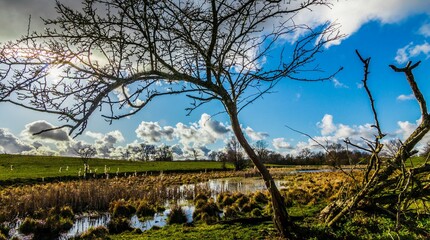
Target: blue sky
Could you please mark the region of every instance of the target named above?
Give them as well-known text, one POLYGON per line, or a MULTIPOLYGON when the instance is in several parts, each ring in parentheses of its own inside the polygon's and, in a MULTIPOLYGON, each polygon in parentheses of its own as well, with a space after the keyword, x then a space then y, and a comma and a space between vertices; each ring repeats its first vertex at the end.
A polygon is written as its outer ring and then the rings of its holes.
MULTIPOLYGON (((301 135, 288 129, 286 125, 306 133, 321 141, 341 142, 348 136, 360 143, 360 137, 372 138, 372 129, 373 119, 368 99, 362 86, 363 68, 354 51, 358 49, 365 57, 372 56, 369 85, 374 95, 383 131, 388 134, 387 140, 391 138, 402 139, 415 128, 419 116, 419 108, 403 75, 392 71, 387 65, 404 66, 408 60, 423 62, 415 72, 416 79, 425 97, 430 97, 430 70, 430 5, 429 1, 374 0, 363 3, 358 0, 339 0, 334 2, 331 8, 318 9, 297 16, 297 20, 315 27, 327 20, 341 24, 341 31, 346 37, 327 48, 318 60, 322 68, 331 73, 341 66, 345 68, 331 81, 313 83, 297 82, 286 79, 276 86, 274 93, 266 95, 242 111, 239 117, 250 142, 264 140, 269 143, 269 148, 284 153, 295 153, 305 147, 314 148, 313 142, 301 135)), ((147 108, 131 118, 117 121, 110 125, 96 114, 92 118, 86 131, 82 136, 72 139, 59 132, 46 136, 38 137, 30 136, 32 131, 48 124, 60 125, 55 116, 33 112, 0 102, 0 151, 10 153, 71 154, 70 147, 84 143, 94 144, 98 147, 100 156, 118 156, 113 149, 144 142, 157 145, 166 144, 175 147, 176 158, 187 158, 192 148, 200 149, 201 155, 206 154, 211 150, 220 150, 231 135, 227 114, 216 114, 222 110, 222 106, 215 102, 205 105, 186 117, 186 109, 191 101, 184 96, 174 96, 159 99, 149 104, 147 108)), ((51 0, 18 2, 6 0, 0 0, 4 6, 0 11, 0 42, 15 38, 25 32, 28 16, 51 16, 53 11, 51 0)))

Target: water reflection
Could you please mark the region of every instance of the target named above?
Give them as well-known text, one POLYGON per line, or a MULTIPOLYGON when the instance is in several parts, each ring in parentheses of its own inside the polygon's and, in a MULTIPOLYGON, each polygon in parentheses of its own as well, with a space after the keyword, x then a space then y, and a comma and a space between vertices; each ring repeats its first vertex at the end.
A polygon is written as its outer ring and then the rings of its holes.
MULTIPOLYGON (((209 190, 211 197, 216 198, 217 195, 222 192, 235 192, 250 193, 265 189, 264 181, 259 178, 230 178, 226 179, 213 179, 205 182, 194 184, 186 184, 178 186, 172 186, 172 190, 179 191, 179 198, 174 201, 181 206, 186 214, 188 222, 192 222, 192 215, 194 211, 194 205, 187 200, 191 198, 186 194, 191 191, 195 193, 197 189, 205 189, 209 190)), ((58 239, 65 240, 81 234, 91 228, 102 226, 106 227, 111 218, 109 213, 104 213, 97 216, 91 216, 85 215, 76 217, 73 227, 66 233, 58 239)), ((140 219, 135 215, 130 219, 131 227, 140 229, 144 231, 148 230, 155 226, 162 227, 167 224, 167 218, 170 212, 170 202, 165 203, 166 210, 155 214, 153 218, 140 219)), ((21 222, 17 222, 14 227, 13 236, 23 237, 17 230, 21 222)), ((279 187, 286 181, 278 180, 274 183, 279 187)))

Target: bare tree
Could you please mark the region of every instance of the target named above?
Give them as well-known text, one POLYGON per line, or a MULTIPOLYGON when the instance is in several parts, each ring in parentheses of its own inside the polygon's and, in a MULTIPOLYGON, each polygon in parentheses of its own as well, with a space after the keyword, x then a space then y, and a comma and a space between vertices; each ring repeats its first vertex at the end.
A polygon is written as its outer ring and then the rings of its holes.
POLYGON ((267 160, 269 152, 267 148, 268 148, 268 143, 266 141, 262 140, 258 140, 255 144, 254 147, 255 151, 260 159, 260 161, 265 162, 267 160))
POLYGON ((158 161, 173 161, 173 157, 172 152, 169 146, 161 146, 156 149, 156 156, 155 160, 158 161))
POLYGON ((340 37, 337 26, 328 24, 313 29, 294 20, 297 13, 308 10, 317 5, 329 5, 327 0, 275 1, 251 0, 156 1, 138 0, 85 0, 82 10, 75 10, 57 2, 58 18, 45 20, 45 31, 30 34, 16 41, 3 44, 0 50, 0 73, 2 80, 0 87, 0 101, 7 102, 33 110, 55 114, 67 122, 57 128, 70 128, 70 133, 81 134, 87 126, 88 120, 95 111, 103 109, 103 116, 109 121, 131 116, 143 109, 150 102, 165 95, 184 94, 193 100, 188 113, 198 107, 213 100, 221 102, 230 118, 232 129, 242 147, 261 174, 272 197, 275 226, 284 237, 291 237, 293 230, 284 202, 269 172, 261 162, 244 135, 240 125, 239 114, 242 109, 271 90, 282 78, 300 81, 320 81, 330 79, 332 75, 314 79, 303 78, 300 73, 321 72, 314 60, 317 54, 323 51, 325 44, 340 37), (265 59, 269 59, 274 51, 282 53, 274 65, 263 67, 265 59), (283 44, 284 48, 279 49, 279 43, 292 36, 298 37, 294 45, 283 44), (59 69, 63 73, 53 81, 49 76, 52 69, 59 69))
POLYGON ((232 137, 228 142, 226 146, 226 160, 224 161, 231 162, 232 162, 234 166, 236 171, 245 169, 245 161, 243 155, 243 148, 235 137, 232 137))
POLYGON ((97 151, 95 147, 90 145, 83 145, 79 147, 74 149, 75 153, 81 158, 84 164, 84 178, 86 178, 88 177, 89 165, 89 160, 94 157, 97 153, 97 151))
MULTIPOLYGON (((430 235, 427 229, 421 229, 412 219, 416 219, 420 214, 420 207, 412 207, 412 205, 426 207, 430 197, 430 183, 428 180, 430 169, 430 165, 427 161, 420 165, 414 166, 410 161, 410 157, 416 153, 414 148, 430 130, 430 117, 427 110, 426 102, 418 86, 412 71, 419 66, 420 62, 413 64, 410 62, 403 68, 399 68, 390 64, 390 66, 394 71, 404 73, 421 110, 421 122, 413 132, 408 136, 404 142, 396 141, 391 144, 391 157, 381 157, 384 145, 381 141, 385 136, 380 125, 372 94, 367 84, 369 71, 370 58, 365 59, 356 51, 364 66, 364 74, 363 85, 368 95, 375 121, 372 126, 376 131, 375 139, 371 140, 366 139, 368 148, 363 147, 348 140, 345 141, 347 144, 370 153, 367 166, 363 171, 363 177, 361 182, 359 178, 353 178, 357 187, 354 193, 345 198, 334 202, 323 210, 322 214, 328 226, 332 226, 340 221, 345 216, 352 213, 357 209, 385 214, 392 218, 396 219, 397 224, 395 230, 399 230, 400 226, 405 226, 427 239, 430 235)), ((424 209, 428 215, 428 209, 424 209)))
POLYGON ((197 149, 193 148, 191 150, 194 162, 195 161, 197 161, 199 157, 199 151, 198 153, 197 149))
POLYGON ((157 152, 156 146, 148 144, 142 143, 138 145, 137 149, 140 161, 141 160, 146 161, 150 161, 152 156, 157 152))
POLYGON ((218 151, 211 151, 208 155, 208 159, 212 161, 217 161, 218 155, 219 155, 218 151))

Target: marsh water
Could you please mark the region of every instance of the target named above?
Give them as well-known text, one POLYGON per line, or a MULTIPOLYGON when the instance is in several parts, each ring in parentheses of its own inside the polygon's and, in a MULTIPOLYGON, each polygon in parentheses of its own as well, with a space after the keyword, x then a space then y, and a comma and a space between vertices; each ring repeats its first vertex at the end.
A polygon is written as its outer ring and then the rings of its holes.
MULTIPOLYGON (((222 192, 233 192, 250 193, 265 189, 264 181, 260 178, 222 178, 220 179, 212 179, 208 181, 195 184, 187 184, 176 186, 171 186, 171 189, 174 189, 179 192, 179 197, 177 198, 175 203, 181 205, 187 217, 187 222, 192 222, 192 215, 194 211, 194 206, 187 198, 187 193, 192 192, 195 188, 206 189, 210 192, 212 197, 216 200, 217 195, 222 192)), ((102 213, 95 216, 93 215, 82 215, 76 216, 73 226, 68 232, 61 235, 59 239, 64 240, 77 236, 91 228, 94 228, 100 226, 107 226, 107 225, 111 218, 109 213, 102 213)), ((151 229, 154 226, 162 227, 166 225, 167 218, 170 212, 170 208, 171 202, 167 201, 165 205, 166 210, 154 214, 153 218, 140 219, 135 215, 130 219, 131 227, 138 228, 143 231, 151 229)), ((27 238, 20 234, 17 230, 21 222, 19 219, 12 227, 11 234, 13 236, 18 236, 22 239, 27 238)), ((316 170, 311 169, 309 170, 295 171, 291 173, 304 172, 321 172, 322 169, 316 170)), ((280 187, 286 182, 282 180, 276 180, 275 184, 280 187)))
MULTIPOLYGON (((177 201, 182 207, 187 217, 188 222, 192 222, 192 215, 194 211, 194 205, 185 198, 185 192, 192 191, 196 187, 209 189, 211 193, 211 197, 216 198, 217 195, 222 192, 235 192, 250 193, 265 189, 264 182, 259 178, 227 178, 223 179, 212 179, 208 181, 195 184, 186 184, 178 186, 179 192, 182 193, 177 201)), ((110 220, 110 214, 106 213, 97 216, 78 216, 75 221, 73 227, 66 233, 59 239, 68 239, 78 235, 86 231, 91 227, 106 226, 110 220)), ((162 212, 155 213, 153 218, 148 218, 144 220, 140 219, 135 215, 131 217, 131 227, 138 228, 143 231, 151 229, 154 226, 162 227, 166 225, 167 218, 170 212, 170 202, 166 202, 165 207, 167 209, 162 212)), ((276 184, 279 188, 284 181, 278 180, 276 184)))
MULTIPOLYGON (((217 195, 222 192, 235 192, 250 193, 265 189, 264 182, 258 178, 229 178, 225 179, 213 179, 208 181, 195 184, 185 184, 179 186, 179 191, 184 193, 195 188, 198 187, 203 187, 207 186, 211 193, 211 197, 216 198, 217 195)), ((74 236, 76 236, 86 231, 91 227, 106 226, 110 220, 110 214, 106 213, 96 216, 81 216, 77 217, 72 228, 59 239, 68 239, 74 236)), ((151 229, 154 226, 162 227, 166 225, 167 218, 170 212, 170 202, 166 202, 165 207, 167 208, 163 212, 155 213, 153 218, 148 218, 144 220, 140 219, 135 215, 131 217, 131 227, 138 228, 143 231, 151 229)), ((187 217, 187 222, 192 222, 192 215, 194 211, 194 206, 185 198, 183 193, 181 198, 177 199, 177 201, 182 207, 187 217)), ((276 184, 279 188, 284 181, 278 180, 276 184)))

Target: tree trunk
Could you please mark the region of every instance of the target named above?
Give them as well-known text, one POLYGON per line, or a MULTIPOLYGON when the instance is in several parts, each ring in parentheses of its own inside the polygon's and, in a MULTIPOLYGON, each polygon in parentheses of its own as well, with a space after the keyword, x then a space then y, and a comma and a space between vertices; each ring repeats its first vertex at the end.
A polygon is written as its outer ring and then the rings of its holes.
POLYGON ((293 228, 293 224, 290 219, 287 211, 285 202, 274 182, 273 178, 266 167, 260 160, 244 136, 243 132, 240 126, 238 118, 236 109, 233 107, 229 107, 229 115, 231 120, 232 128, 236 137, 238 141, 241 145, 260 173, 271 196, 272 205, 274 213, 273 220, 275 225, 277 229, 284 238, 290 239, 294 237, 292 230, 293 228))

